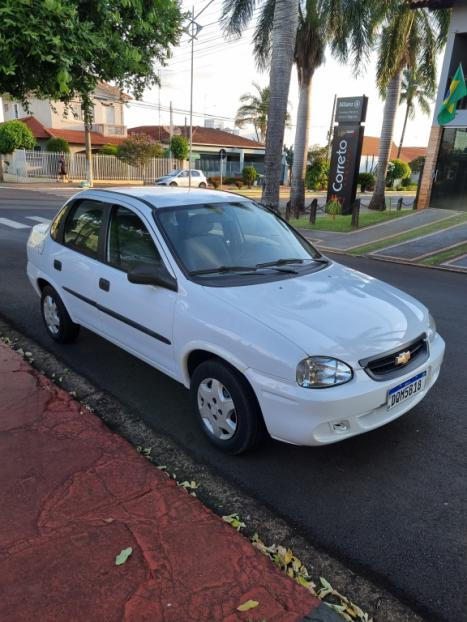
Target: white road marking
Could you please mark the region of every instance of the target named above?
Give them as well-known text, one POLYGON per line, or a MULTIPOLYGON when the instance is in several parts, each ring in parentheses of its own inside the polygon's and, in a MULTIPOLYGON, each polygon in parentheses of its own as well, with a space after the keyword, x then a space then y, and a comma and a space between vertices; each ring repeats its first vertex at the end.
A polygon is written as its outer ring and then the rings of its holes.
POLYGON ((0 224, 16 229, 22 229, 29 228, 32 226, 31 225, 20 223, 13 220, 11 220, 7 218, 0 218, 0 224))
POLYGON ((43 217, 37 216, 26 216, 27 219, 35 221, 39 223, 45 223, 47 224, 51 222, 51 220, 43 217))

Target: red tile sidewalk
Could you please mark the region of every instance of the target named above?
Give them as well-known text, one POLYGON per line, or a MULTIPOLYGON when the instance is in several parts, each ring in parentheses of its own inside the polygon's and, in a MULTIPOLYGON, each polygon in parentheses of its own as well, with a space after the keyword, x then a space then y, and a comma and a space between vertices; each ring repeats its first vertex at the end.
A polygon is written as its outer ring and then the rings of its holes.
POLYGON ((33 620, 40 622, 150 622, 235 622, 240 621, 297 622, 310 614, 309 620, 325 620, 329 610, 304 589, 282 574, 244 538, 152 465, 124 440, 107 429, 99 419, 33 369, 8 347, 0 342, 0 585, 2 622, 33 620), (115 566, 115 556, 125 547, 133 547, 133 553, 124 565, 115 566), (259 601, 258 607, 242 614, 236 608, 249 599, 259 601))

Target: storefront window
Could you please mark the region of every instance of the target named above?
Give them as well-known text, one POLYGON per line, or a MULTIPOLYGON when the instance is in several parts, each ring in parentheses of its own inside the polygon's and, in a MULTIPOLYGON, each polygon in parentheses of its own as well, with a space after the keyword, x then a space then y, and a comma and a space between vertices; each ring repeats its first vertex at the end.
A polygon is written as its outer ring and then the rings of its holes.
POLYGON ((443 136, 439 152, 437 164, 435 171, 431 201, 431 207, 467 211, 467 128, 446 128, 443 132, 443 136))

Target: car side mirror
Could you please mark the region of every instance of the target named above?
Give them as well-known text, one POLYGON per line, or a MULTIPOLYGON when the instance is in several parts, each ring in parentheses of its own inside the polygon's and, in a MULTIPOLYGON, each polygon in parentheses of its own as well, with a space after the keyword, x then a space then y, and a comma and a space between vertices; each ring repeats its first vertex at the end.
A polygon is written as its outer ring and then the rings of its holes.
POLYGON ((160 266, 145 264, 139 264, 135 266, 128 272, 127 277, 130 282, 135 284, 152 285, 174 291, 178 291, 177 280, 172 276, 171 276, 165 268, 160 266))

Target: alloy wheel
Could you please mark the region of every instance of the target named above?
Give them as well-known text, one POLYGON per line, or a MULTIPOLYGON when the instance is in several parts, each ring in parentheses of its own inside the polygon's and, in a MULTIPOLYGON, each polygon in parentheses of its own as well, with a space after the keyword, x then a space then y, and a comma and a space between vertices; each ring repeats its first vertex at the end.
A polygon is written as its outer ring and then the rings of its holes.
POLYGON ((234 402, 229 392, 221 382, 213 378, 205 378, 199 385, 197 395, 198 406, 200 415, 203 423, 207 430, 216 438, 220 440, 228 440, 233 437, 237 429, 237 417, 234 402))

